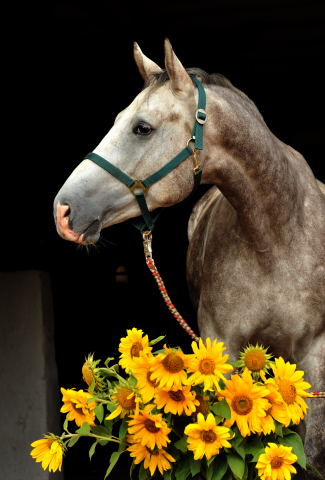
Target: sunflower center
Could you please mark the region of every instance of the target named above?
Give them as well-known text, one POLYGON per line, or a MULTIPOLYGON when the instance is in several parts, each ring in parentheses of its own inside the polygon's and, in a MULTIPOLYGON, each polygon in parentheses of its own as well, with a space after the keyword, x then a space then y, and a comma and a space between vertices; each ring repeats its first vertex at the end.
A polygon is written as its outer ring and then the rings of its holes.
POLYGON ((199 365, 199 369, 201 373, 206 375, 213 374, 213 373, 215 369, 215 361, 209 358, 206 358, 202 360, 201 361, 199 365))
POLYGON ((164 368, 168 371, 172 373, 176 373, 180 372, 183 368, 184 367, 184 363, 181 357, 176 354, 173 353, 169 353, 162 361, 164 368))
POLYGON ((131 358, 135 357, 139 357, 140 355, 140 353, 143 349, 143 344, 142 346, 141 342, 137 341, 138 342, 133 343, 131 348, 130 351, 131 358))
POLYGON ((281 457, 275 456, 271 461, 271 467, 274 469, 280 468, 283 464, 283 459, 281 457))
POLYGON ((156 388, 158 384, 157 383, 156 381, 151 379, 151 376, 152 372, 148 371, 146 376, 148 383, 152 386, 156 388))
POLYGON ((210 430, 206 431, 202 431, 200 437, 201 435, 201 440, 205 442, 206 443, 212 443, 216 440, 217 436, 214 431, 210 430))
POLYGON ((284 401, 289 405, 294 403, 295 402, 296 394, 296 389, 294 385, 290 382, 288 380, 282 379, 279 382, 279 390, 281 394, 284 401))
POLYGON ((134 394, 131 398, 127 398, 133 393, 131 389, 125 388, 120 388, 117 393, 117 397, 119 405, 123 408, 127 410, 132 410, 136 408, 136 402, 135 404, 134 394))
POLYGON ((151 433, 157 433, 160 429, 156 427, 155 423, 154 421, 150 419, 146 419, 144 422, 144 425, 147 430, 151 433))
POLYGON ((183 402, 185 399, 185 397, 181 389, 176 391, 169 391, 168 394, 170 398, 176 402, 183 402))
POLYGON ((77 408, 74 404, 73 409, 80 415, 84 415, 84 412, 82 408, 78 407, 77 408))
POLYGON ((248 397, 245 395, 236 395, 233 399, 231 403, 232 408, 237 414, 242 415, 246 415, 252 410, 253 404, 252 400, 248 397))
POLYGON ((206 415, 209 411, 209 404, 208 399, 198 395, 196 398, 199 402, 199 404, 200 405, 196 406, 196 411, 197 413, 201 413, 204 415, 206 415))
POLYGON ((245 362, 246 367, 251 371, 258 371, 262 370, 265 366, 266 361, 264 353, 261 351, 255 350, 253 350, 246 353, 244 362, 245 362))

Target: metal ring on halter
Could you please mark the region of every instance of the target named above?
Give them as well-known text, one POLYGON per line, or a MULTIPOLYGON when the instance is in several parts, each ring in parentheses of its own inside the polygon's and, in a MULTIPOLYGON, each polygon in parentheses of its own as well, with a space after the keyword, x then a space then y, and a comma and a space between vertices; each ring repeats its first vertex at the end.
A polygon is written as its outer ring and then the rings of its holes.
POLYGON ((187 142, 187 147, 191 149, 193 154, 196 150, 195 145, 195 138, 194 136, 190 138, 187 142), (194 147, 193 148, 190 144, 190 142, 193 142, 194 143, 194 147))
POLYGON ((196 120, 199 124, 203 125, 206 122, 207 118, 207 114, 205 110, 203 109, 197 109, 195 115, 196 120), (199 115, 202 114, 204 115, 204 118, 200 118, 199 115))
POLYGON ((142 182, 142 181, 137 179, 137 181, 136 179, 132 185, 128 187, 131 192, 135 195, 137 194, 136 190, 142 190, 143 193, 145 193, 147 192, 149 187, 146 187, 142 182))

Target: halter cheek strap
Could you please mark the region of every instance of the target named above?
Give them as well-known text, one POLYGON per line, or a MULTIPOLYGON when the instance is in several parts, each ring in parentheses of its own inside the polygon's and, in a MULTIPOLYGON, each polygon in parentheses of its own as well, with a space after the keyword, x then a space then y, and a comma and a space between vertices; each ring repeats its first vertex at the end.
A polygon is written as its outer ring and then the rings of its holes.
POLYGON ((150 214, 145 197, 145 195, 149 188, 164 177, 183 162, 187 158, 193 154, 194 165, 193 169, 194 179, 194 190, 200 183, 202 172, 200 165, 197 158, 197 150, 203 150, 203 126, 207 118, 206 109, 206 96, 204 88, 200 81, 194 77, 190 77, 198 89, 198 107, 195 114, 195 122, 191 138, 188 141, 186 147, 164 166, 154 173, 143 180, 134 179, 104 158, 93 152, 87 154, 85 158, 92 161, 105 170, 122 183, 127 186, 137 201, 142 215, 143 221, 134 221, 134 225, 141 231, 148 230, 152 231, 159 212, 153 215, 150 214), (190 144, 194 144, 193 148, 190 144))

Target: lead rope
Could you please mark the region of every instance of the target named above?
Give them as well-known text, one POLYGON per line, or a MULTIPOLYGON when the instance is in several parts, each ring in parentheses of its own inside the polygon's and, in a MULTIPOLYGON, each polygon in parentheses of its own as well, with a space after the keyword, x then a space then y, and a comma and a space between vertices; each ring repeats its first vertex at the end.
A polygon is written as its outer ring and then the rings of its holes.
POLYGON ((199 341, 199 338, 180 314, 176 308, 173 304, 168 294, 167 290, 155 264, 152 255, 152 231, 142 231, 144 253, 145 257, 146 263, 156 282, 158 286, 160 292, 166 305, 170 311, 173 316, 176 320, 186 332, 189 335, 197 342, 199 341))

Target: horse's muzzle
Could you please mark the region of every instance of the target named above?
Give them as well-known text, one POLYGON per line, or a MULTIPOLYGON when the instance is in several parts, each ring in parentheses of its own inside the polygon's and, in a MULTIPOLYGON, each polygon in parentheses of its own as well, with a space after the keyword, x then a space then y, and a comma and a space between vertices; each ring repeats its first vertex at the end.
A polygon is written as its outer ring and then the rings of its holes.
POLYGON ((81 233, 74 232, 70 227, 70 209, 69 205, 61 205, 58 201, 55 211, 55 220, 57 231, 60 236, 66 240, 72 241, 79 244, 86 245, 91 243, 95 243, 98 239, 101 228, 101 222, 97 219, 90 223, 85 230, 81 233))

